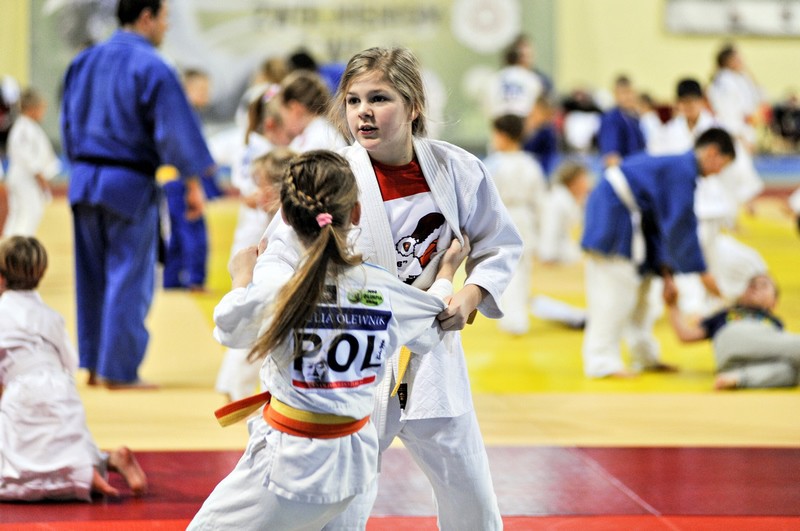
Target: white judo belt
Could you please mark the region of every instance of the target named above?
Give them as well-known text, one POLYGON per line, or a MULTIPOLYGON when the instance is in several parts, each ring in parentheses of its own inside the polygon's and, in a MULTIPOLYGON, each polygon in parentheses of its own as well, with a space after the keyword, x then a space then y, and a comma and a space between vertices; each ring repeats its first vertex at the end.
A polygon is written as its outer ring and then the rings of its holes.
POLYGON ((644 234, 642 229, 641 212, 635 200, 633 193, 625 176, 618 167, 613 166, 606 169, 604 174, 606 179, 609 183, 617 196, 630 212, 632 227, 631 258, 635 264, 640 265, 644 263, 646 250, 644 234))

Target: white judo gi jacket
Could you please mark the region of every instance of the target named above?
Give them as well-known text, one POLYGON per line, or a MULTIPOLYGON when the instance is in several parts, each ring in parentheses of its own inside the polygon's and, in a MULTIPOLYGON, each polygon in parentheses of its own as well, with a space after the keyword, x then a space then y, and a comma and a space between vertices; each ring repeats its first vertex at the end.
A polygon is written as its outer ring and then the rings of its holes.
MULTIPOLYGON (((522 240, 507 211, 490 176, 478 158, 463 149, 442 141, 414 138, 414 151, 435 202, 441 210, 447 224, 439 237, 437 253, 413 285, 425 290, 432 284, 438 269, 438 262, 454 236, 461 240, 462 229, 470 238, 471 251, 466 263, 466 284, 477 284, 488 292, 478 308, 486 317, 497 318, 504 316, 498 302, 516 267, 522 251, 522 240)), ((404 378, 409 385, 408 402, 402 414, 402 420, 454 417, 459 416, 473 409, 467 369, 459 332, 448 332, 441 343, 427 356, 413 356, 404 378)), ((340 151, 350 162, 359 187, 362 210, 361 222, 352 232, 356 252, 361 253, 366 261, 379 265, 396 275, 396 256, 392 235, 377 180, 367 151, 357 143, 340 151)), ((277 260, 292 266, 298 262, 300 245, 291 229, 277 215, 266 234, 270 246, 257 262, 256 272, 263 261, 277 260)), ((385 378, 377 392, 377 397, 388 397, 391 390, 391 378, 385 378)), ((380 434, 382 414, 380 407, 373 417, 380 434)), ((391 373, 397 378, 397 356, 391 359, 391 373)))
POLYGON ((51 143, 41 125, 25 115, 20 115, 16 120, 9 134, 8 141, 8 153, 9 163, 8 174, 6 178, 9 191, 9 214, 4 231, 4 236, 20 235, 33 236, 36 232, 47 204, 51 199, 50 193, 43 190, 34 177, 39 174, 49 181, 60 172, 61 165, 56 156, 51 143))
POLYGON ((87 427, 84 409, 73 378, 78 365, 78 357, 68 336, 62 317, 46 305, 36 291, 8 290, 0 298, 0 383, 4 388, 0 409, 0 500, 78 499, 91 502, 91 485, 94 467, 99 466, 103 458, 96 446, 87 427))

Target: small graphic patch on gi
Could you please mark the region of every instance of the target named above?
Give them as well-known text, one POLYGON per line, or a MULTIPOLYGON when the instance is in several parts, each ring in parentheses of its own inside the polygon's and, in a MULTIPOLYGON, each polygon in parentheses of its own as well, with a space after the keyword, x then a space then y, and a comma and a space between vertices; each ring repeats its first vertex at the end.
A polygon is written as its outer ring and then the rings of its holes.
POLYGON ((368 289, 364 290, 357 290, 348 292, 347 297, 349 302, 356 304, 361 303, 367 306, 378 306, 382 304, 384 300, 383 296, 379 291, 372 289, 368 289))
MULTIPOLYGON (((373 331, 386 331, 392 315, 391 311, 363 308, 352 308, 320 305, 309 319, 305 328, 310 329, 339 329, 373 331)), ((378 297, 383 297, 376 291, 374 295, 370 295, 370 301, 375 305, 378 297)))

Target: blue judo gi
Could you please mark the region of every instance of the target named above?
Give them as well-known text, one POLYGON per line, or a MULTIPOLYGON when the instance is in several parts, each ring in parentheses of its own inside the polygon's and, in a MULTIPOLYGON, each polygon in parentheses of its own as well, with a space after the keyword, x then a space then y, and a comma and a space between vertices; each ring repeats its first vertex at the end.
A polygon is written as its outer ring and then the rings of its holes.
MULTIPOLYGON (((634 155, 624 160, 620 168, 626 179, 642 215, 642 227, 646 244, 646 258, 640 269, 660 274, 662 266, 677 272, 704 272, 706 267, 697 234, 697 221, 694 211, 694 192, 699 171, 694 151, 680 155, 656 157, 643 154, 634 155)), ((630 211, 617 195, 609 182, 604 177, 592 191, 587 202, 584 229, 581 244, 584 250, 606 256, 619 256, 632 259, 633 226, 630 211)))
POLYGON ((619 168, 608 168, 587 201, 585 225, 581 245, 589 253, 585 266, 586 279, 587 325, 584 334, 582 352, 585 374, 590 377, 602 377, 626 370, 619 346, 623 339, 627 342, 631 364, 635 371, 660 367, 660 347, 652 331, 657 314, 650 300, 653 273, 660 274, 665 268, 677 272, 705 272, 705 265, 697 235, 697 224, 693 206, 696 181, 699 171, 694 152, 689 152, 683 155, 656 157, 640 154, 626 158, 619 168))
POLYGON ((637 117, 627 113, 619 107, 615 107, 602 115, 597 140, 600 154, 604 156, 610 153, 616 153, 623 158, 633 154, 646 151, 646 141, 637 117))
POLYGON ((555 126, 551 124, 546 124, 533 132, 525 141, 523 145, 523 150, 532 154, 540 164, 546 177, 549 181, 558 161, 558 138, 555 126))
MULTIPOLYGON (((190 221, 186 216, 186 205, 185 201, 186 187, 182 180, 176 179, 163 184, 162 188, 167 201, 171 232, 165 248, 163 275, 163 288, 188 288, 197 287, 202 288, 205 284, 207 273, 207 262, 209 247, 207 227, 204 215, 190 221)), ((207 199, 214 199, 223 195, 213 180, 204 178, 202 182, 207 199)))
POLYGON ((149 336, 143 322, 152 302, 158 230, 158 188, 155 179, 155 169, 162 164, 174 165, 182 176, 202 176, 210 172, 214 164, 202 135, 199 122, 186 98, 177 74, 163 60, 149 41, 136 33, 119 30, 107 41, 84 51, 73 60, 65 76, 61 123, 63 147, 71 164, 71 179, 68 194, 74 221, 78 339, 81 366, 110 381, 130 384, 138 379, 138 368, 145 354, 149 336))

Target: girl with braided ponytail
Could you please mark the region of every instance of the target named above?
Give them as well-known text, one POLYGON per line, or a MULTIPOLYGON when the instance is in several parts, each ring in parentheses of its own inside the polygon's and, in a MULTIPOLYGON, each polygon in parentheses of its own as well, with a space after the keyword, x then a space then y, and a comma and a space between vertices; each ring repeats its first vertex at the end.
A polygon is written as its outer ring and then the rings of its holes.
MULTIPOLYGON (((448 299, 448 307, 437 318, 446 335, 431 351, 412 348, 413 356, 402 353, 389 359, 386 378, 380 383, 374 410, 381 452, 399 437, 429 479, 435 495, 439 528, 446 531, 494 531, 502 528, 502 520, 493 487, 487 455, 474 409, 460 332, 477 309, 490 319, 503 317, 499 301, 519 261, 523 243, 485 167, 477 157, 450 143, 426 138, 426 105, 420 65, 412 52, 404 48, 371 48, 354 55, 347 65, 328 115, 352 144, 340 151, 355 175, 363 221, 351 238, 357 251, 368 261, 378 264, 409 285, 422 290, 429 289, 437 276, 438 264, 454 239, 469 233, 471 250, 467 260, 464 286, 448 299)), ((289 271, 300 262, 303 248, 293 227, 276 218, 266 232, 270 244, 258 261, 254 274, 255 282, 282 267, 289 271)), ((326 526, 326 530, 365 529, 377 492, 377 480, 348 506, 347 510, 326 526)), ((260 320, 247 299, 239 301, 236 325, 240 330, 255 326, 260 320)))
POLYGON ((246 452, 234 470, 215 488, 190 525, 188 529, 320 529, 377 480, 378 434, 370 419, 375 400, 375 390, 384 373, 385 363, 401 345, 423 352, 430 351, 443 337, 436 316, 447 307, 443 300, 452 294, 452 275, 469 252, 469 245, 454 240, 444 255, 435 281, 426 293, 407 285, 383 268, 362 261, 361 256, 353 253, 348 242, 352 227, 360 222, 361 211, 355 179, 347 160, 333 152, 318 150, 299 155, 288 164, 281 188, 281 210, 284 221, 293 228, 303 254, 296 271, 287 263, 272 262, 262 267, 253 281, 258 249, 249 247, 236 255, 230 265, 234 289, 224 297, 215 309, 215 335, 224 345, 240 348, 251 345, 251 359, 263 359, 261 378, 265 393, 228 405, 217 413, 222 422, 267 401, 261 415, 250 421, 251 436, 246 452), (242 315, 262 314, 263 318, 256 326, 242 315))

